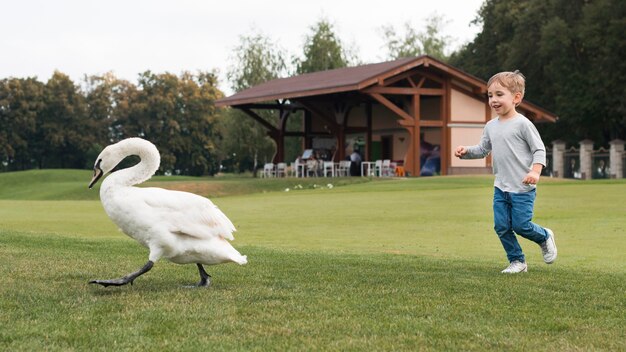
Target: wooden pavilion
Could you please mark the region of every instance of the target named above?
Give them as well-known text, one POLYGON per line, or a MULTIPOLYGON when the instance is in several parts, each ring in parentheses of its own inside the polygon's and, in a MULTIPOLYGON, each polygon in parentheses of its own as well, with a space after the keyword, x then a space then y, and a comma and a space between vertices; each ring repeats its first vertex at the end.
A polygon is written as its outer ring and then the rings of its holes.
MULTIPOLYGON (((330 70, 273 80, 247 89, 217 101, 216 106, 230 106, 241 110, 261 124, 276 144, 275 163, 284 161, 285 137, 304 137, 303 149, 322 147, 332 148, 334 161, 343 160, 355 147, 360 147, 365 160, 389 159, 404 163, 404 168, 412 175, 420 175, 420 148, 427 143, 440 151, 441 174, 477 173, 490 173, 490 159, 458 160, 453 155, 453 148, 457 145, 477 144, 485 124, 493 116, 486 97, 486 82, 429 56, 421 56, 374 64, 330 70), (304 111, 304 122, 300 131, 288 131, 286 121, 297 111, 304 111), (260 116, 258 110, 274 110, 278 115, 278 124, 273 124, 260 116)), ((555 115, 525 100, 517 109, 535 123, 557 121, 555 115)))

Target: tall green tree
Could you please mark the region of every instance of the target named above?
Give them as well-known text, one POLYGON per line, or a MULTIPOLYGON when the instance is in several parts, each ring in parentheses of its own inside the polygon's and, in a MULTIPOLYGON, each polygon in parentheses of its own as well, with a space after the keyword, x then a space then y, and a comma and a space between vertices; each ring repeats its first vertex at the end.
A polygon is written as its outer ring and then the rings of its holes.
POLYGON ((303 48, 303 55, 302 59, 293 59, 296 66, 296 73, 301 74, 347 67, 350 63, 351 55, 342 42, 335 33, 333 25, 326 19, 321 19, 310 28, 311 33, 306 36, 305 42, 303 48))
POLYGON ((193 175, 215 174, 219 166, 218 149, 220 134, 217 125, 219 111, 213 103, 224 95, 217 87, 217 75, 213 72, 184 73, 179 77, 168 73, 158 74, 147 72, 140 75, 138 87, 111 74, 86 77, 80 88, 66 75, 57 71, 45 84, 38 81, 34 78, 22 79, 13 78, 0 80, 0 171, 33 168, 76 168, 91 167, 95 158, 105 145, 130 137, 138 136, 151 140, 161 150, 162 160, 160 172, 193 175))
POLYGON ((558 114, 560 118, 556 124, 544 124, 539 127, 546 140, 562 139, 572 144, 587 138, 594 140, 597 145, 605 145, 613 138, 626 138, 626 113, 623 98, 626 94, 626 88, 621 79, 626 73, 626 40, 623 34, 626 30, 626 2, 618 0, 573 0, 528 0, 524 1, 502 0, 487 0, 480 9, 476 22, 483 27, 475 39, 453 55, 450 63, 484 79, 500 71, 518 69, 527 76, 526 98, 558 114))
POLYGON ((448 57, 447 52, 453 38, 442 33, 446 23, 445 17, 442 15, 434 14, 426 20, 426 25, 424 31, 417 31, 410 22, 404 22, 404 32, 400 33, 393 25, 387 25, 382 27, 382 31, 387 51, 387 57, 390 59, 397 59, 405 57, 411 57, 423 55, 429 55, 443 61, 447 61, 448 57))
POLYGON ((243 35, 239 37, 239 44, 234 48, 230 61, 234 63, 228 68, 227 77, 230 83, 231 88, 235 91, 240 91, 282 76, 286 75, 286 64, 284 55, 280 49, 272 39, 259 32, 253 32, 247 35, 243 35))
POLYGON ((86 76, 83 83, 83 89, 82 93, 85 97, 87 108, 87 121, 85 122, 94 138, 93 145, 87 150, 87 163, 86 167, 91 167, 93 162, 104 146, 119 141, 122 137, 120 130, 121 123, 125 120, 124 117, 129 105, 129 93, 137 90, 135 86, 127 81, 119 79, 112 73, 107 73, 103 75, 98 75, 86 76))
MULTIPOLYGON (((309 32, 306 36, 303 46, 301 57, 292 59, 297 74, 303 74, 335 69, 342 68, 359 64, 359 58, 355 53, 337 34, 334 26, 327 18, 321 18, 309 28, 309 32)), ((303 142, 301 138, 288 138, 285 143, 285 156, 294 160, 297 156, 302 154, 303 142)), ((304 123, 304 117, 302 112, 297 112, 288 120, 287 129, 294 131, 302 131, 304 123)))
POLYGON ((86 110, 85 99, 77 85, 66 75, 60 72, 56 71, 45 85, 44 96, 44 105, 41 115, 37 122, 37 134, 32 146, 40 168, 58 167, 63 168, 82 168, 86 162, 85 152, 93 143, 93 136, 86 124, 86 110))
POLYGON ((220 136, 215 127, 218 113, 214 105, 215 101, 224 95, 216 87, 217 79, 215 74, 202 72, 195 75, 184 73, 179 77, 170 73, 156 74, 148 71, 140 74, 137 91, 127 90, 129 101, 118 108, 123 109, 115 114, 120 117, 114 122, 118 125, 114 130, 122 138, 137 136, 150 140, 157 146, 161 155, 160 172, 165 173, 193 175, 197 176, 217 173, 218 167, 216 144, 220 136))
POLYGON ((130 91, 136 91, 136 87, 128 81, 117 78, 112 72, 101 75, 86 76, 83 83, 83 94, 86 98, 88 123, 92 126, 97 144, 104 145, 119 140, 119 139, 112 127, 117 125, 120 115, 120 111, 128 108, 128 96, 130 91))
POLYGON ((223 93, 217 88, 217 75, 213 72, 201 72, 194 75, 184 72, 180 77, 180 100, 179 105, 182 115, 178 122, 180 131, 180 141, 175 150, 177 157, 176 170, 184 170, 186 174, 195 175, 214 174, 218 172, 221 158, 219 148, 222 138, 217 122, 221 119, 221 111, 215 107, 215 101, 223 97, 223 93))
MULTIPOLYGON (((221 121, 221 127, 224 138, 222 144, 225 159, 232 164, 235 170, 239 172, 248 171, 256 171, 260 163, 271 161, 276 149, 274 143, 268 136, 265 128, 246 114, 236 109, 227 109, 221 121)), ((239 45, 234 49, 232 59, 233 65, 229 67, 227 74, 232 90, 237 92, 282 76, 286 73, 286 66, 284 56, 271 39, 260 33, 254 33, 247 35, 241 36, 239 45)), ((276 125, 278 118, 277 111, 259 111, 259 115, 267 121, 276 125)))
POLYGON ((32 167, 31 161, 33 157, 31 150, 35 137, 37 120, 40 116, 44 106, 43 98, 44 90, 44 85, 35 78, 8 78, 0 81, 0 170, 24 170, 32 167))

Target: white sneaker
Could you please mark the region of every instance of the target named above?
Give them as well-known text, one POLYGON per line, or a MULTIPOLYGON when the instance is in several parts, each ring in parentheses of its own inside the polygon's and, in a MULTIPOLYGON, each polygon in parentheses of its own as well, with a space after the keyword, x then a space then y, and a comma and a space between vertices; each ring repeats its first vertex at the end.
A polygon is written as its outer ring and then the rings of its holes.
POLYGON ((557 256, 557 248, 555 242, 555 237, 553 231, 547 228, 546 229, 548 236, 547 240, 540 244, 543 256, 544 262, 547 264, 551 264, 556 260, 557 256))
POLYGON ((527 264, 524 262, 518 261, 516 260, 511 262, 509 266, 505 269, 501 271, 501 273, 512 274, 523 272, 527 272, 527 264))

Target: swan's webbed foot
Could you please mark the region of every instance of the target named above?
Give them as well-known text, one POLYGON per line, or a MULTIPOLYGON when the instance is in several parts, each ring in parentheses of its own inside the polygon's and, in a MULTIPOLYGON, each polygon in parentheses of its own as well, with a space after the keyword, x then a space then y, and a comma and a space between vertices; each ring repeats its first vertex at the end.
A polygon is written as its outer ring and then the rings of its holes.
POLYGON ((132 281, 127 279, 129 278, 128 277, 124 277, 122 278, 106 280, 92 280, 88 282, 91 284, 99 284, 105 287, 112 286, 120 286, 125 285, 129 283, 132 285, 132 281))
POLYGON ((121 278, 116 279, 104 280, 92 280, 88 282, 91 284, 99 284, 105 287, 112 286, 121 286, 125 285, 129 283, 132 285, 134 280, 141 275, 147 272, 152 268, 154 264, 152 261, 148 261, 141 269, 136 272, 134 272, 121 278))
POLYGON ((210 281, 211 276, 207 273, 202 265, 202 264, 197 263, 198 268, 201 279, 199 283, 196 285, 199 287, 209 287, 211 284, 211 279, 210 281))

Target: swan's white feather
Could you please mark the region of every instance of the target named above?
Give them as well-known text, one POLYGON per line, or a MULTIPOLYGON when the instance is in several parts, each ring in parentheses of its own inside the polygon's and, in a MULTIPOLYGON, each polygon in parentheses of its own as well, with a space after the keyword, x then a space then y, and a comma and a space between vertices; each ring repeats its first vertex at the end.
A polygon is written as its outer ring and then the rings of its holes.
POLYGON ((170 231, 174 233, 181 232, 189 236, 196 237, 202 239, 208 239, 212 237, 218 237, 230 240, 235 240, 232 234, 236 229, 232 223, 219 208, 208 199, 191 193, 185 192, 166 190, 159 188, 142 188, 140 194, 146 204, 152 208, 152 212, 157 213, 160 218, 170 224, 170 231), (181 208, 181 204, 186 205, 181 208))

